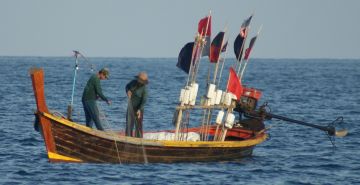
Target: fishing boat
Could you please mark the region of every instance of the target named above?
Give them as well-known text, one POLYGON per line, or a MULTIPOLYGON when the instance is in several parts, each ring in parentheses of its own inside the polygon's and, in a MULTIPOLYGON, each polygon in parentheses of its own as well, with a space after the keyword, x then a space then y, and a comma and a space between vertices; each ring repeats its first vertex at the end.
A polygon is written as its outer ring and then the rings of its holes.
MULTIPOLYGON (((234 161, 251 155, 255 146, 266 140, 267 136, 266 132, 255 132, 247 129, 233 128, 228 131, 224 141, 170 141, 150 140, 125 136, 121 133, 112 131, 99 131, 71 121, 66 118, 55 113, 51 113, 46 104, 44 90, 44 71, 41 69, 32 69, 30 72, 36 101, 37 107, 36 117, 39 122, 42 135, 44 139, 48 157, 51 162, 83 162, 106 163, 162 163, 185 162, 234 161)), ((190 128, 188 132, 200 132, 200 128, 190 128)), ((209 135, 213 135, 216 129, 212 126, 209 130, 209 135)), ((176 131, 167 131, 171 133, 176 131)))
POLYGON ((243 86, 241 82, 246 66, 249 61, 249 55, 260 32, 250 40, 249 47, 245 50, 245 44, 249 26, 252 16, 246 19, 242 25, 239 34, 234 43, 234 48, 236 59, 235 69, 230 68, 226 89, 221 91, 220 82, 225 60, 219 56, 226 52, 225 31, 219 32, 210 44, 211 24, 211 14, 200 20, 197 34, 194 42, 187 43, 180 52, 177 67, 189 74, 185 87, 181 89, 179 100, 174 116, 174 130, 168 130, 145 132, 142 138, 130 137, 119 131, 108 130, 104 131, 93 129, 72 121, 71 115, 77 70, 79 52, 75 50, 75 67, 71 103, 68 108, 68 116, 66 117, 56 112, 49 111, 45 99, 44 70, 39 68, 30 69, 30 74, 37 107, 35 114, 35 122, 44 139, 48 157, 50 162, 123 163, 164 163, 187 162, 236 161, 252 155, 254 148, 269 137, 263 121, 273 118, 311 127, 325 131, 329 136, 337 136, 342 137, 348 134, 346 130, 337 131, 334 126, 343 120, 339 119, 327 126, 321 126, 300 121, 273 114, 266 111, 267 104, 257 106, 262 93, 257 89, 243 86), (208 53, 209 59, 209 75, 206 85, 206 94, 197 99, 199 85, 196 80, 200 65, 200 60, 204 53, 208 53), (193 128, 189 118, 191 113, 196 109, 202 111, 202 122, 193 128), (210 78, 210 69, 215 64, 212 82, 210 78), (235 120, 235 112, 239 112, 239 119, 235 120), (218 113, 215 120, 213 114, 218 113), (240 118, 242 114, 246 118, 240 118))

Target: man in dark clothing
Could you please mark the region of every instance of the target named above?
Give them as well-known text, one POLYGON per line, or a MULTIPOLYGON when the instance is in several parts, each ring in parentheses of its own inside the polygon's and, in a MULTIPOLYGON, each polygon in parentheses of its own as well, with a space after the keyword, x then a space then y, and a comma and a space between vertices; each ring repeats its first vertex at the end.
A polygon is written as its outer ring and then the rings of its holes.
POLYGON ((140 72, 135 78, 135 79, 129 82, 126 86, 126 92, 129 99, 126 120, 127 118, 126 131, 126 136, 134 136, 133 131, 135 125, 135 137, 137 137, 142 138, 143 134, 142 123, 144 108, 148 95, 147 89, 146 86, 148 83, 148 77, 146 73, 144 72, 140 72))
POLYGON ((104 130, 99 117, 99 110, 97 106, 96 99, 100 98, 104 101, 106 101, 110 106, 111 102, 111 101, 106 98, 102 92, 101 86, 100 84, 100 80, 103 80, 108 79, 109 74, 109 70, 106 68, 102 68, 98 73, 91 76, 87 83, 85 88, 84 89, 82 97, 82 102, 85 114, 86 120, 86 126, 92 128, 93 122, 94 122, 97 129, 100 130, 104 130))

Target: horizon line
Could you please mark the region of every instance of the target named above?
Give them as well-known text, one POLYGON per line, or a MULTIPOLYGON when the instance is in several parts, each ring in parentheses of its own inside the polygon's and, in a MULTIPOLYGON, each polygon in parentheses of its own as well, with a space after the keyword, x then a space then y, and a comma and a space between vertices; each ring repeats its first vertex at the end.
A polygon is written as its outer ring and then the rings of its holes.
MULTIPOLYGON (((360 60, 360 58, 336 58, 316 57, 303 58, 299 57, 256 57, 250 59, 255 59, 255 60, 259 59, 263 59, 280 60, 292 59, 299 60, 312 60, 316 59, 329 60, 360 60)), ((88 58, 108 58, 106 59, 112 58, 139 59, 176 59, 179 57, 144 57, 124 56, 85 56, 88 58)), ((0 58, 12 57, 17 58, 62 58, 73 57, 72 55, 66 56, 54 56, 26 55, 0 55, 0 58)), ((234 57, 228 57, 230 58, 225 58, 228 59, 237 59, 234 57)), ((205 58, 207 57, 202 57, 205 58)))

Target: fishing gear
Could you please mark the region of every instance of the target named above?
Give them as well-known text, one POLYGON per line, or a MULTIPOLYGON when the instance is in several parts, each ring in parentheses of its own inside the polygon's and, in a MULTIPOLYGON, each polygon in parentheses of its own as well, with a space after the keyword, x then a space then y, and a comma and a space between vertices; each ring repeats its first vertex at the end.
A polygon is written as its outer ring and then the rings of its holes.
POLYGON ((333 146, 335 146, 335 137, 344 137, 348 134, 348 130, 344 128, 343 127, 343 117, 339 117, 337 118, 332 122, 326 126, 323 126, 298 120, 292 119, 284 116, 273 114, 272 115, 271 110, 266 101, 262 106, 259 107, 259 110, 255 111, 244 111, 244 115, 248 117, 255 118, 263 120, 267 120, 276 119, 288 122, 306 126, 318 129, 324 131, 327 135, 333 146), (340 127, 340 130, 335 128, 340 127))
POLYGON ((73 104, 75 89, 76 79, 78 68, 79 70, 78 63, 78 57, 80 53, 79 51, 74 50, 73 53, 74 51, 75 62, 74 73, 72 89, 71 100, 69 105, 68 106, 67 111, 68 115, 67 113, 67 117, 69 120, 73 120, 72 119, 73 104))

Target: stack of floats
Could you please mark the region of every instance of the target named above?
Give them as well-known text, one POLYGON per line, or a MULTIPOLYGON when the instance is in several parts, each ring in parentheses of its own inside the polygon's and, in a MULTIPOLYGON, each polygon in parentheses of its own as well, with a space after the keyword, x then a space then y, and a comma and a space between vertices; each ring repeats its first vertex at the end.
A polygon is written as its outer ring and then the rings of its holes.
POLYGON ((193 109, 203 109, 203 119, 201 125, 201 141, 225 141, 226 137, 226 133, 228 129, 232 129, 235 123, 235 117, 233 110, 236 106, 236 101, 240 101, 246 105, 251 105, 250 109, 255 110, 257 102, 261 96, 261 92, 252 88, 243 88, 241 85, 241 76, 243 75, 246 65, 249 60, 249 55, 251 50, 254 45, 257 36, 251 39, 249 46, 246 50, 243 57, 243 53, 249 29, 249 25, 253 15, 246 19, 242 25, 238 36, 234 43, 235 54, 237 59, 235 65, 238 71, 235 75, 242 89, 240 93, 235 94, 229 91, 229 82, 225 90, 221 90, 219 87, 225 61, 225 57, 221 58, 222 52, 226 53, 226 48, 227 42, 224 43, 226 31, 219 32, 210 45, 211 27, 211 14, 200 20, 194 42, 187 43, 180 52, 177 66, 184 71, 188 73, 188 80, 184 88, 180 90, 179 105, 176 110, 177 111, 174 118, 176 126, 175 139, 181 141, 186 140, 184 134, 190 123, 190 111, 193 109), (208 48, 207 56, 209 56, 209 75, 206 83, 207 87, 205 95, 201 97, 201 101, 197 105, 197 97, 199 89, 199 85, 196 81, 197 74, 200 66, 201 57, 207 55, 202 52, 208 48), (209 132, 209 128, 213 126, 212 119, 212 114, 214 109, 219 109, 215 121, 216 130, 211 139, 209 132), (210 66, 215 63, 215 69, 213 75, 213 83, 209 83, 210 73, 210 66), (217 77, 219 66, 221 62, 221 67, 220 74, 217 81, 217 77), (192 48, 188 48, 189 44, 192 48), (240 79, 238 76, 241 74, 240 79), (183 110, 186 116, 184 116, 183 110))
MULTIPOLYGON (((223 126, 227 129, 231 129, 235 122, 235 116, 232 112, 233 107, 232 102, 237 99, 233 93, 224 91, 220 89, 216 89, 216 84, 209 84, 208 86, 206 95, 202 97, 201 102, 199 106, 195 106, 198 92, 199 85, 196 83, 192 83, 191 85, 187 86, 180 91, 180 96, 179 98, 180 106, 177 108, 181 110, 179 111, 196 108, 207 109, 213 109, 217 108, 222 109, 218 111, 218 113, 215 122, 217 126, 225 125, 223 126), (225 116, 224 108, 229 109, 225 116), (224 122, 224 116, 226 117, 224 122)), ((223 142, 225 138, 225 135, 220 137, 223 142)), ((176 133, 180 132, 177 128, 176 133)), ((213 139, 217 138, 215 135, 213 139)), ((180 139, 179 137, 174 139, 180 139)))

